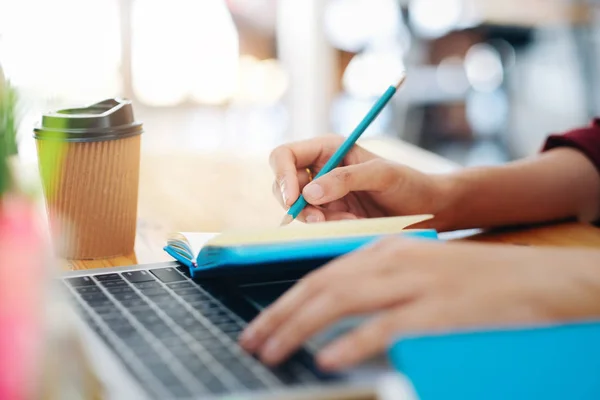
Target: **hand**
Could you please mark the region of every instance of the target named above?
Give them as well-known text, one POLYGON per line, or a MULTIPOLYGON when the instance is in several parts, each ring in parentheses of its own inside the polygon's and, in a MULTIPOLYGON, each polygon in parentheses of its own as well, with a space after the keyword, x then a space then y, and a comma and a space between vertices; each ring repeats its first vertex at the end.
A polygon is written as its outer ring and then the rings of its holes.
POLYGON ((403 335, 459 329, 564 321, 600 316, 600 251, 585 250, 541 249, 494 245, 430 242, 393 238, 340 258, 313 272, 294 286, 253 321, 241 335, 240 344, 270 366, 279 363, 311 337, 343 317, 375 313, 371 320, 331 343, 317 355, 317 362, 324 370, 337 370, 349 367, 384 350, 395 339, 403 335))
MULTIPOLYGON (((296 201, 301 191, 309 205, 298 216, 299 220, 305 222, 317 222, 332 220, 380 217, 428 213, 436 216, 434 224, 442 223, 444 209, 448 209, 449 200, 450 182, 439 176, 427 175, 402 165, 387 161, 356 145, 351 150, 338 168, 309 183, 308 167, 315 176, 345 140, 339 136, 327 136, 280 146, 271 153, 270 162, 276 177, 273 187, 275 195, 286 209, 296 201)), ((440 225, 434 227, 439 229, 440 225)))

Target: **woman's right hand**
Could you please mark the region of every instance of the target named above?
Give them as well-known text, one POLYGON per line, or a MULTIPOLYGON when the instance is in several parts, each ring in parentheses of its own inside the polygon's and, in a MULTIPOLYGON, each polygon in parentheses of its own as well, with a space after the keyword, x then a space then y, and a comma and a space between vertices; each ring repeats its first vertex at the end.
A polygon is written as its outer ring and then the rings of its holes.
POLYGON ((310 182, 310 174, 308 168, 315 176, 345 140, 340 136, 323 136, 317 138, 286 144, 275 149, 270 155, 270 163, 275 174, 274 193, 284 208, 288 209, 302 193, 309 204, 297 218, 301 221, 310 223, 335 220, 423 214, 432 214, 437 217, 433 220, 420 226, 443 229, 445 211, 448 207, 452 184, 442 176, 428 175, 397 163, 386 160, 357 145, 353 146, 338 168, 310 182))

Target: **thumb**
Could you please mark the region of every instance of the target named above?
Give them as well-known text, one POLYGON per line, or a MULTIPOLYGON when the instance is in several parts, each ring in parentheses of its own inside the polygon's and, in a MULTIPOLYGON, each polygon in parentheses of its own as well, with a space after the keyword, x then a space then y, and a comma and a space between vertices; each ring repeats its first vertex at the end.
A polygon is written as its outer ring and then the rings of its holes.
POLYGON ((337 168, 326 174, 316 179, 312 182, 304 187, 303 191, 303 195, 307 202, 314 205, 322 205, 339 199, 354 191, 383 191, 388 190, 394 179, 394 168, 391 164, 380 159, 376 159, 363 163, 337 168))

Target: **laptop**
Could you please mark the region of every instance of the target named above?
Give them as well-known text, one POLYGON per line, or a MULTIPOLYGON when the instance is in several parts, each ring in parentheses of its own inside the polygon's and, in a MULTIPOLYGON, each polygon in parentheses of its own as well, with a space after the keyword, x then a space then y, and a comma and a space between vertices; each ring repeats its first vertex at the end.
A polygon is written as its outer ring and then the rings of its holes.
POLYGON ((393 371, 383 356, 341 373, 325 373, 316 366, 312 355, 326 343, 360 323, 360 318, 343 320, 313 338, 285 362, 277 367, 268 367, 237 345, 237 338, 246 325, 265 307, 276 299, 312 268, 286 269, 271 268, 268 272, 254 273, 250 270, 243 273, 190 278, 187 268, 175 262, 92 270, 66 272, 59 278, 76 313, 76 325, 95 371, 110 399, 303 399, 355 399, 376 398, 378 383, 393 371))

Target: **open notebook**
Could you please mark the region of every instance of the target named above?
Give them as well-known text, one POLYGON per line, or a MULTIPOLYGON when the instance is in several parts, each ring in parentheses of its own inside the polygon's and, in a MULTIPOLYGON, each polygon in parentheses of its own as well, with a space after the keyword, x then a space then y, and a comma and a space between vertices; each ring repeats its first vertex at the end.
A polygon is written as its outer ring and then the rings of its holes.
POLYGON ((432 214, 409 216, 337 221, 314 224, 301 224, 255 230, 231 231, 220 233, 204 233, 178 232, 169 237, 164 250, 181 263, 189 267, 192 275, 197 272, 226 267, 240 267, 252 265, 295 262, 315 259, 326 260, 345 254, 384 236, 395 235, 432 239, 438 239, 436 230, 407 229, 408 227, 432 218, 432 214))

